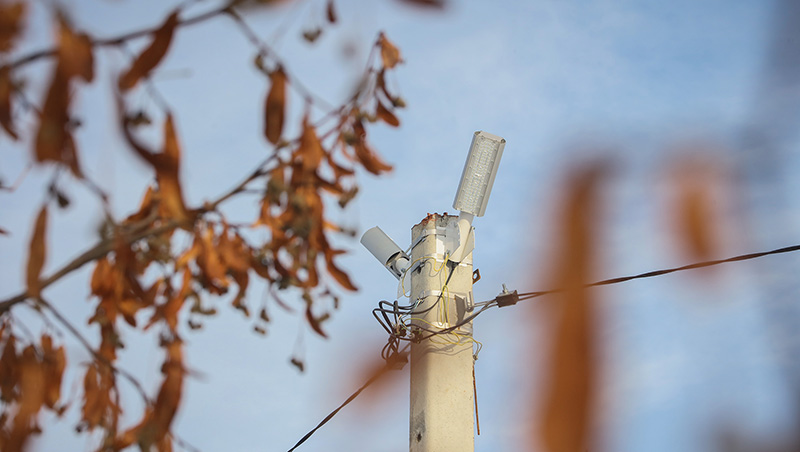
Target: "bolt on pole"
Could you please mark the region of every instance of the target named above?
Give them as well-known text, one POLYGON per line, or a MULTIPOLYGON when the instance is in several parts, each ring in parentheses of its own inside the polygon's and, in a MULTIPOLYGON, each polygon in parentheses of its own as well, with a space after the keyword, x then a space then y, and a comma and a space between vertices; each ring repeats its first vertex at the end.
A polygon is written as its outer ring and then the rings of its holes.
MULTIPOLYGON (((474 452, 474 420, 473 373, 474 367, 472 333, 472 321, 451 332, 442 334, 411 344, 410 365, 410 452, 474 452)), ((447 225, 458 220, 457 216, 433 214, 412 228, 412 243, 416 243, 411 252, 412 267, 408 268, 411 285, 411 303, 419 302, 412 315, 412 324, 424 336, 430 334, 425 330, 440 330, 454 326, 469 314, 467 308, 472 299, 472 252, 456 265, 448 263, 445 254, 448 229, 447 225)))

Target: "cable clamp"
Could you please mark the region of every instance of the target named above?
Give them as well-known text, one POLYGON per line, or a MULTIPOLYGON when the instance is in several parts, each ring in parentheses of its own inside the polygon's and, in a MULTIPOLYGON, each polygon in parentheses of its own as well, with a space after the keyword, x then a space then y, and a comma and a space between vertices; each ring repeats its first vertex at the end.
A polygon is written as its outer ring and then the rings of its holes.
POLYGON ((517 290, 512 291, 514 292, 509 292, 505 284, 502 284, 503 290, 496 298, 497 304, 498 307, 502 307, 514 305, 519 301, 519 296, 517 290))

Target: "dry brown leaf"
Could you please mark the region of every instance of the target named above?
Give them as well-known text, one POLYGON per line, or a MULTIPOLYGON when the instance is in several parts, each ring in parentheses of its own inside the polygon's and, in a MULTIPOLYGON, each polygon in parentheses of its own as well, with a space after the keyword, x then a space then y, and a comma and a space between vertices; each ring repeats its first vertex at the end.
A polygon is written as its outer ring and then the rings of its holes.
POLYGON ((178 319, 178 315, 187 297, 191 291, 192 277, 191 271, 189 269, 185 269, 183 273, 182 285, 179 293, 169 299, 164 306, 162 314, 165 321, 172 331, 177 331, 178 319))
POLYGON ((156 176, 159 186, 159 190, 162 204, 168 213, 175 219, 182 222, 188 218, 188 213, 184 201, 179 176, 181 153, 173 121, 172 115, 168 115, 165 122, 164 129, 164 152, 160 154, 156 164, 155 163, 156 176))
POLYGON ((126 223, 136 222, 144 219, 149 217, 155 205, 154 199, 156 196, 153 186, 148 186, 148 187, 140 203, 139 210, 135 213, 128 216, 125 220, 126 223))
POLYGON ((16 399, 17 394, 15 388, 19 380, 20 371, 19 358, 16 351, 16 341, 15 336, 9 335, 4 344, 2 354, 0 354, 0 399, 7 404, 16 399))
POLYGON ((326 12, 327 20, 331 23, 336 23, 337 21, 337 16, 334 7, 334 1, 332 0, 328 0, 326 8, 326 12))
POLYGON ((59 70, 62 71, 66 78, 70 78, 74 76, 79 76, 87 82, 91 82, 94 77, 94 65, 91 39, 84 33, 74 33, 65 19, 62 15, 59 19, 59 36, 58 59, 59 70))
POLYGON ((381 56, 384 68, 390 69, 403 61, 400 55, 399 49, 387 39, 384 33, 381 33, 379 37, 379 43, 381 50, 381 56))
POLYGON ((545 449, 551 452, 572 452, 586 450, 595 395, 594 387, 597 376, 594 347, 592 343, 594 315, 594 309, 590 294, 583 286, 590 281, 595 260, 597 192, 605 168, 598 166, 593 166, 579 173, 570 181, 566 198, 562 204, 564 209, 557 232, 555 253, 550 284, 564 291, 552 298, 550 314, 554 324, 554 333, 545 383, 545 399, 538 434, 545 449))
POLYGON ((311 303, 308 303, 305 314, 307 320, 309 324, 315 332, 321 336, 326 338, 328 337, 322 329, 320 321, 313 314, 311 310, 311 303))
POLYGON ((354 132, 357 137, 355 142, 352 146, 358 160, 364 167, 368 171, 373 174, 378 175, 391 170, 392 166, 385 163, 367 146, 365 137, 366 133, 361 122, 356 122, 354 126, 354 132))
POLYGON ((66 363, 65 351, 63 346, 56 348, 53 347, 52 338, 48 335, 43 335, 41 339, 43 359, 42 365, 44 372, 44 397, 45 405, 54 410, 60 398, 61 385, 66 363))
POLYGON ((282 134, 286 104, 286 89, 287 77, 282 68, 280 67, 269 74, 271 85, 265 104, 265 119, 264 132, 268 141, 273 144, 277 144, 282 134))
POLYGON ((13 124, 12 113, 12 97, 11 97, 13 89, 10 70, 7 66, 0 67, 0 124, 3 128, 15 141, 18 137, 13 124))
POLYGON ((47 209, 46 205, 41 208, 36 220, 29 248, 26 277, 29 295, 34 298, 40 296, 40 276, 46 257, 46 243, 47 209))
POLYGON ((101 298, 108 296, 113 295, 116 287, 120 282, 119 280, 121 275, 115 275, 115 270, 106 257, 103 257, 97 261, 90 283, 91 293, 101 298))
POLYGON ((189 218, 189 212, 186 208, 183 197, 179 174, 180 170, 181 151, 176 132, 172 115, 168 114, 164 124, 164 138, 163 151, 159 153, 153 152, 136 139, 132 132, 131 127, 130 117, 125 114, 125 107, 121 97, 117 97, 117 104, 119 117, 122 123, 123 136, 134 151, 154 168, 158 185, 159 213, 168 218, 182 222, 189 218))
MULTIPOLYGON (((172 422, 177 411, 180 400, 182 396, 183 378, 185 373, 183 365, 182 343, 176 339, 165 345, 167 357, 162 367, 162 372, 165 376, 154 404, 146 417, 146 421, 138 431, 138 441, 140 446, 156 444, 162 445, 167 436, 172 422)), ((150 450, 150 447, 143 447, 143 450, 150 450)))
POLYGON ((678 238, 684 245, 691 259, 701 261, 713 259, 718 255, 720 222, 716 215, 717 211, 714 200, 715 185, 719 184, 718 174, 714 171, 715 166, 711 162, 701 161, 693 157, 689 157, 678 163, 674 171, 673 183, 677 193, 677 203, 673 217, 676 223, 678 238))
POLYGON ((130 69, 121 76, 118 84, 121 91, 125 91, 134 87, 142 78, 146 78, 150 73, 161 61, 166 54, 171 43, 175 29, 179 23, 178 14, 177 9, 168 17, 158 30, 155 31, 153 40, 149 46, 136 58, 130 69))
POLYGON ((229 283, 226 275, 228 267, 224 263, 214 242, 214 236, 211 226, 204 231, 200 237, 201 242, 200 251, 197 261, 205 276, 209 281, 221 287, 227 287, 229 283))
POLYGON ((90 365, 87 370, 83 380, 84 392, 84 402, 82 408, 82 418, 87 424, 90 429, 99 424, 102 418, 103 413, 103 409, 99 387, 97 370, 95 365, 90 365))
MULTIPOLYGON (((351 368, 352 372, 350 378, 346 379, 347 386, 340 390, 346 393, 352 390, 353 386, 357 387, 363 385, 368 381, 372 381, 368 389, 360 394, 354 408, 363 417, 377 416, 392 399, 391 393, 397 393, 397 388, 403 386, 402 380, 403 372, 398 372, 401 362, 409 356, 407 351, 400 355, 395 355, 392 359, 393 364, 398 364, 396 368, 391 367, 387 362, 372 350, 360 350, 361 353, 353 353, 357 360, 351 368)), ((408 378, 407 373, 404 378, 408 378)))
POLYGON ((75 142, 70 130, 72 126, 69 113, 70 99, 70 80, 77 75, 90 82, 93 77, 93 68, 92 45, 88 37, 84 34, 74 35, 64 19, 60 18, 60 30, 57 60, 41 113, 34 146, 34 158, 39 163, 50 161, 68 166, 76 178, 83 178, 78 161, 75 142))
POLYGON ((238 286, 238 291, 232 302, 233 307, 243 312, 246 317, 250 317, 250 312, 248 308, 244 303, 246 293, 249 283, 249 276, 247 272, 233 272, 232 275, 234 280, 238 286))
POLYGON ((377 107, 376 116, 388 124, 394 127, 398 127, 400 124, 399 119, 379 101, 377 101, 377 107))
POLYGON ((192 247, 182 254, 176 261, 175 266, 176 270, 180 270, 186 267, 188 263, 196 259, 200 255, 201 249, 201 243, 199 238, 196 234, 192 247))
POLYGON ((334 260, 334 256, 340 252, 326 249, 325 256, 328 271, 339 284, 347 290, 355 291, 359 290, 351 281, 347 273, 338 268, 335 264, 334 260))
POLYGON ((69 78, 56 66, 45 100, 36 137, 35 150, 35 160, 40 163, 48 161, 63 162, 62 152, 67 145, 67 127, 69 120, 69 105, 70 101, 69 90, 69 78))
POLYGON ((315 172, 319 166, 325 153, 323 149, 320 141, 313 126, 309 124, 307 116, 303 120, 303 131, 298 149, 297 148, 296 154, 301 160, 303 170, 306 172, 315 172))
POLYGON ((6 53, 13 49, 16 40, 19 36, 23 26, 23 22, 26 12, 26 6, 25 2, 19 2, 15 3, 0 3, 0 53, 6 53))
POLYGON ((233 238, 229 238, 229 233, 226 224, 219 238, 219 242, 217 248, 224 263, 230 270, 237 272, 247 272, 250 268, 250 261, 251 251, 246 245, 243 239, 237 234, 233 232, 233 238))
POLYGON ((42 365, 37 358, 37 353, 32 344, 23 350, 19 363, 20 367, 19 395, 18 406, 4 447, 4 451, 13 452, 25 450, 25 446, 31 435, 37 431, 37 420, 38 414, 44 404, 45 377, 42 365))

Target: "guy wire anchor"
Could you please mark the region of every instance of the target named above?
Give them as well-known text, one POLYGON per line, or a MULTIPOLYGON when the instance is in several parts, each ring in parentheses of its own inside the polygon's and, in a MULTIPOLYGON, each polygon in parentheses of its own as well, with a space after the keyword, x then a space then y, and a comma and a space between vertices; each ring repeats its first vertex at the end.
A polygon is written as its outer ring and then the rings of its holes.
POLYGON ((519 301, 519 296, 517 290, 510 292, 508 290, 505 283, 502 284, 503 291, 496 297, 497 305, 498 307, 502 307, 514 305, 519 301))

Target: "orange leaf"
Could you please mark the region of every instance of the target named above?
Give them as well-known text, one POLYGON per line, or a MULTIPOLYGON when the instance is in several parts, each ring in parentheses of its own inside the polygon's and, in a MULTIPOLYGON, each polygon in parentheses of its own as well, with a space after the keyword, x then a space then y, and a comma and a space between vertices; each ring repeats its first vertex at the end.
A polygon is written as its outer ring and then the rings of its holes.
POLYGON ((146 78, 150 73, 161 61, 168 51, 175 29, 179 23, 178 15, 178 11, 174 11, 154 34, 153 42, 137 57, 130 69, 121 76, 118 83, 120 90, 125 91, 134 87, 142 78, 146 78))
POLYGON ((175 266, 176 270, 184 269, 190 262, 194 260, 200 255, 201 249, 201 244, 199 238, 200 237, 196 237, 191 248, 190 248, 179 257, 176 261, 175 266))
POLYGON ((301 137, 300 143, 296 153, 301 158, 303 170, 309 172, 315 172, 319 166, 325 153, 313 126, 309 124, 307 116, 303 121, 303 133, 301 137))
POLYGON ((233 277, 239 287, 236 295, 232 301, 232 306, 237 309, 243 312, 246 317, 249 317, 250 313, 248 308, 244 303, 244 299, 246 295, 247 288, 249 284, 249 276, 247 272, 234 272, 233 277))
POLYGON ((56 66, 44 103, 35 143, 35 158, 38 163, 49 161, 63 162, 62 154, 67 142, 67 126, 69 119, 68 107, 70 102, 69 89, 69 78, 56 66))
POLYGON ((64 347, 53 348, 52 339, 49 335, 43 335, 41 340, 43 356, 43 365, 45 381, 44 391, 45 403, 51 409, 55 407, 60 398, 61 385, 62 379, 66 364, 66 359, 64 347))
POLYGON ((234 233, 232 239, 228 237, 227 224, 220 236, 217 248, 222 259, 227 267, 236 272, 247 272, 250 267, 250 250, 245 244, 243 240, 239 235, 234 233))
POLYGON ((550 311, 555 327, 545 385, 544 411, 539 429, 539 433, 545 449, 551 452, 568 452, 581 451, 585 449, 590 427, 590 416, 595 396, 594 383, 596 378, 594 346, 592 342, 593 322, 595 317, 593 305, 589 291, 582 286, 590 281, 597 239, 595 210, 597 202, 597 187, 604 173, 604 167, 594 166, 583 171, 570 181, 566 198, 562 204, 564 208, 557 231, 555 254, 550 284, 564 291, 552 300, 550 311))
MULTIPOLYGON (((395 355, 391 358, 392 365, 373 350, 367 350, 366 348, 355 352, 356 361, 351 365, 350 379, 345 380, 348 386, 357 385, 364 385, 367 381, 371 382, 369 391, 362 392, 354 409, 357 410, 359 416, 365 418, 379 416, 382 409, 392 400, 393 394, 397 393, 398 387, 405 386, 400 380, 405 373, 397 372, 393 370, 399 370, 404 360, 407 360, 408 352, 395 355), (399 367, 392 367, 395 363, 399 367)), ((344 387, 341 392, 352 391, 351 387, 344 387)), ((406 373, 405 378, 409 378, 406 373)))
POLYGON ((121 97, 117 96, 117 104, 119 116, 122 122, 123 136, 134 151, 154 168, 159 188, 159 213, 178 221, 184 221, 190 216, 184 202, 179 178, 181 153, 172 115, 168 113, 164 126, 164 138, 163 151, 159 153, 153 152, 136 139, 131 130, 131 118, 124 113, 125 108, 121 97))
POLYGON ((179 176, 181 153, 175 130, 173 119, 171 114, 167 116, 164 127, 164 149, 163 153, 157 156, 155 167, 158 184, 161 197, 161 201, 167 212, 175 219, 181 221, 189 217, 183 199, 179 176))
POLYGON ((94 64, 92 50, 92 43, 89 37, 84 33, 77 34, 70 28, 64 17, 59 17, 60 29, 60 39, 58 51, 58 62, 60 70, 64 73, 65 77, 79 76, 87 82, 92 82, 94 75, 94 64))
POLYGON ((277 144, 281 137, 284 121, 286 97, 286 85, 287 79, 286 75, 281 67, 269 74, 271 85, 266 101, 265 108, 265 119, 264 132, 267 140, 273 144, 277 144))
POLYGON ((377 109, 376 113, 377 117, 384 121, 388 124, 394 127, 398 127, 400 123, 399 122, 398 118, 379 101, 377 103, 377 109))
POLYGON ((128 216, 125 221, 128 222, 134 222, 139 221, 148 217, 151 213, 154 206, 154 200, 155 194, 152 186, 148 186, 144 196, 140 204, 139 210, 135 213, 128 216))
POLYGON ((357 141, 352 146, 355 151, 357 158, 364 168, 371 173, 378 175, 383 172, 389 171, 393 168, 381 160, 367 145, 365 141, 366 133, 361 122, 356 122, 354 125, 354 132, 357 137, 357 141))
POLYGON ((103 408, 100 399, 100 392, 99 388, 97 370, 95 365, 90 365, 87 370, 83 380, 84 392, 84 402, 82 408, 82 418, 88 425, 90 429, 99 424, 103 413, 103 408))
POLYGON ((36 221, 30 244, 27 266, 26 278, 28 289, 28 294, 33 297, 38 297, 40 293, 40 282, 39 280, 46 256, 46 247, 45 240, 46 236, 47 214, 47 207, 43 206, 38 215, 36 221))
POLYGON ((43 368, 37 357, 37 352, 32 344, 24 349, 19 362, 20 366, 19 396, 18 407, 3 449, 12 452, 25 450, 25 445, 35 431, 38 414, 45 402, 44 397, 45 377, 43 368))
POLYGON ((168 356, 161 368, 165 376, 156 399, 150 410, 146 415, 142 425, 136 428, 139 444, 143 450, 150 450, 149 445, 156 444, 162 446, 177 411, 182 394, 183 379, 184 373, 181 341, 176 339, 164 345, 168 356))
POLYGON ((200 254, 198 258, 198 263, 207 279, 216 285, 224 287, 228 287, 227 271, 227 267, 223 261, 216 246, 213 241, 213 232, 210 227, 204 231, 201 237, 201 241, 200 254))
POLYGON ((328 337, 325 333, 321 328, 321 325, 319 321, 313 314, 311 310, 311 303, 308 303, 305 315, 307 320, 308 320, 309 324, 315 332, 321 336, 326 338, 328 337))
POLYGON ((399 49, 387 39, 384 33, 381 33, 378 42, 381 48, 381 55, 384 68, 390 69, 403 61, 400 55, 399 49))
POLYGON ((163 307, 163 316, 165 321, 172 331, 176 331, 178 322, 178 314, 191 290, 192 276, 190 269, 185 269, 183 275, 182 286, 180 292, 176 295, 170 298, 163 307))
POLYGON ((12 109, 12 100, 11 96, 13 88, 10 73, 10 69, 6 66, 0 67, 0 124, 7 133, 14 139, 18 139, 18 135, 14 129, 11 113, 12 109))
POLYGON ((19 359, 16 350, 16 338, 10 334, 8 338, 5 342, 2 353, 0 356, 0 398, 3 402, 8 403, 15 399, 15 388, 18 382, 20 370, 19 359))
POLYGON ((116 286, 120 283, 121 275, 114 275, 115 271, 113 267, 106 257, 104 257, 98 260, 91 278, 90 284, 91 292, 92 294, 102 298, 113 294, 116 286))
POLYGON ((0 53, 6 53, 13 49, 14 41, 18 38, 23 25, 22 21, 26 13, 26 6, 24 2, 19 2, 11 4, 5 3, 0 3, 0 53))
POLYGON ((359 290, 351 281, 348 274, 340 269, 336 266, 333 259, 336 252, 332 250, 326 250, 325 255, 326 262, 328 271, 341 286, 348 290, 355 291, 359 290))
POLYGON ((720 185, 719 174, 715 172, 720 166, 712 161, 704 162, 695 157, 688 157, 679 163, 674 170, 674 181, 678 194, 675 218, 678 237, 683 243, 692 260, 709 260, 718 255, 719 241, 719 221, 715 214, 717 211, 714 196, 715 185, 720 185))

